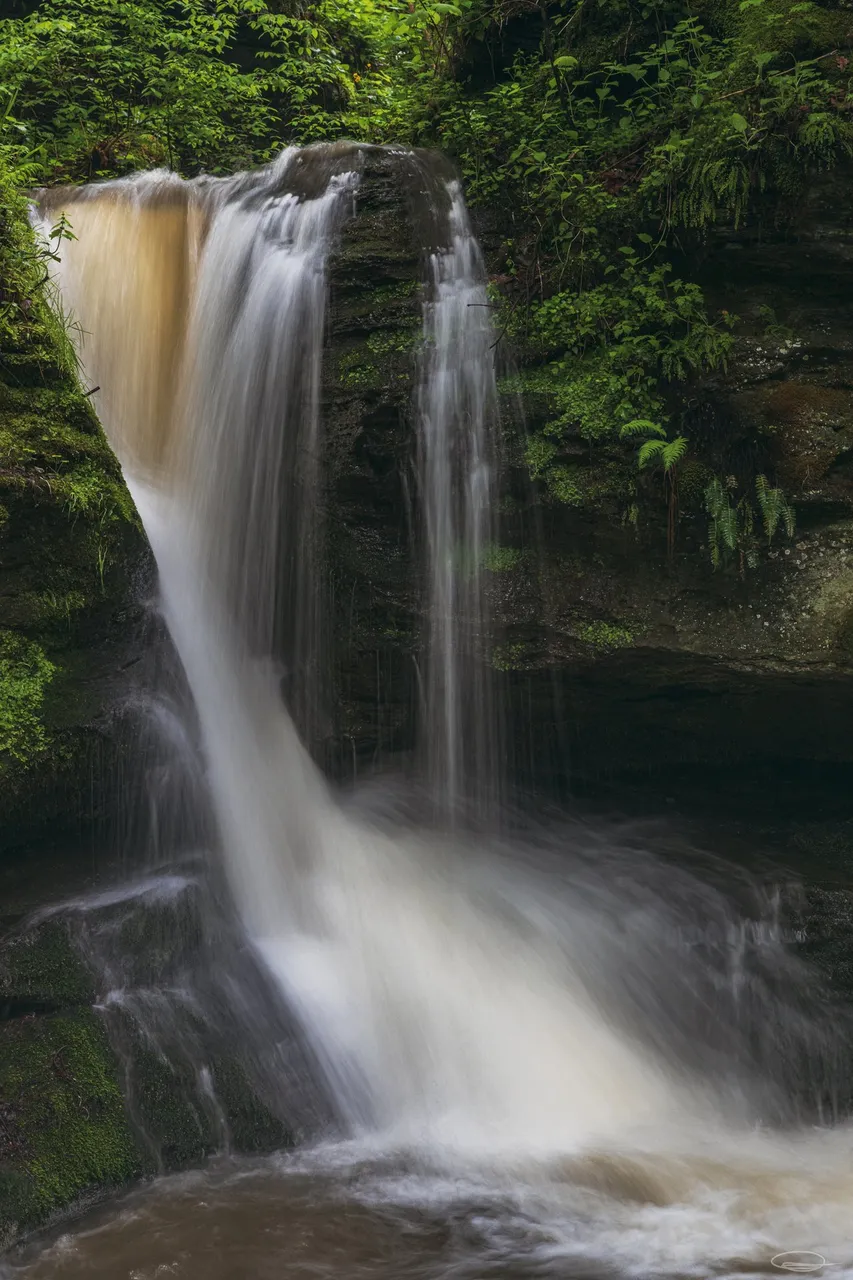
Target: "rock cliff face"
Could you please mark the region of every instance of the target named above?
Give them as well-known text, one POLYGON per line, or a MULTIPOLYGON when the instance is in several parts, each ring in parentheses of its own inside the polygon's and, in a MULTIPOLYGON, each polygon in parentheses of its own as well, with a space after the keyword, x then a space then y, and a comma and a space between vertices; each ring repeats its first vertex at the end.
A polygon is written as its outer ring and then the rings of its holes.
POLYGON ((274 1107, 283 1100, 289 1117, 297 1115, 298 1086, 281 1051, 287 1028, 276 1024, 276 1003, 264 999, 264 981, 238 947, 230 947, 220 917, 215 947, 202 924, 202 891, 192 877, 155 882, 137 892, 92 894, 87 861, 66 847, 58 857, 31 856, 29 876, 12 866, 0 870, 3 910, 0 916, 0 1249, 34 1226, 141 1177, 195 1166, 224 1147, 247 1153, 288 1146, 292 1131, 274 1107), (268 1040, 253 1036, 253 1025, 237 1026, 229 1003, 255 1010, 268 1040), (38 904, 71 892, 64 905, 46 910, 38 904))
POLYGON ((50 311, 43 281, 48 263, 28 231, 24 201, 0 175, 4 211, 0 217, 0 624, 0 845, 18 844, 37 833, 87 822, 101 806, 98 784, 100 756, 110 756, 115 739, 109 728, 111 710, 128 684, 125 668, 133 661, 133 639, 146 554, 144 538, 118 466, 78 380, 67 324, 50 311))
MULTIPOLYGON (((684 501, 673 558, 666 556, 663 501, 637 527, 623 521, 620 505, 603 500, 562 507, 527 481, 518 404, 507 399, 502 538, 491 559, 490 586, 498 628, 491 659, 510 713, 511 765, 526 778, 538 774, 559 786, 652 770, 664 777, 708 765, 734 771, 815 761, 848 766, 853 648, 853 365, 853 241, 836 179, 815 186, 796 230, 730 236, 696 247, 689 274, 702 278, 711 305, 739 315, 735 353, 725 373, 688 389, 684 428, 723 475, 747 454, 782 483, 798 511, 795 537, 777 541, 742 578, 736 567, 712 569, 702 506, 684 501)), ((90 810, 97 755, 108 741, 104 709, 119 691, 138 605, 142 542, 126 490, 41 302, 15 315, 3 346, 0 589, 4 603, 0 655, 6 840, 26 830, 29 820, 90 810)), ((324 386, 329 618, 327 708, 317 753, 337 772, 348 773, 412 747, 420 636, 413 402, 421 327, 424 229, 418 216, 418 182, 396 156, 369 150, 357 207, 330 265, 330 317, 324 386)), ((631 470, 631 451, 616 449, 611 465, 631 470)), ((540 409, 532 400, 521 408, 532 426, 540 409)))
POLYGON ((332 767, 349 773, 354 761, 366 762, 411 746, 415 658, 420 639, 414 523, 414 397, 421 330, 422 239, 414 215, 417 184, 396 159, 380 151, 368 151, 358 196, 357 215, 345 226, 339 246, 330 263, 330 313, 324 375, 323 421, 326 439, 328 546, 334 626, 332 653, 334 695, 326 756, 332 767))
MULTIPOLYGON (((754 568, 711 567, 703 505, 684 496, 674 555, 667 555, 665 504, 650 480, 645 515, 638 527, 624 520, 624 505, 593 498, 583 506, 563 507, 529 482, 522 456, 525 426, 534 425, 541 406, 506 398, 502 545, 491 555, 490 587, 497 624, 492 660, 510 716, 510 764, 524 779, 583 789, 605 778, 656 775, 666 786, 708 768, 734 776, 850 765, 853 640, 853 235, 836 179, 816 185, 795 229, 722 237, 695 248, 688 275, 702 281, 711 306, 739 316, 735 352, 725 373, 689 388, 681 403, 686 431, 719 473, 740 471, 745 457, 782 483, 798 514, 795 536, 776 538, 754 568)), ((328 727, 327 758, 344 771, 410 746, 421 624, 417 613, 412 401, 419 325, 420 242, 404 189, 389 157, 376 154, 368 163, 359 204, 331 270, 332 306, 326 378, 330 551, 336 624, 334 646, 337 696, 328 727)), ((617 445, 603 462, 635 476, 632 451, 617 445)), ((499 238, 484 220, 484 242, 499 238)))
MULTIPOLYGON (((710 308, 738 315, 734 353, 725 372, 689 388, 675 405, 695 452, 722 476, 764 471, 783 487, 797 510, 796 534, 762 549, 756 566, 711 567, 707 516, 685 470, 674 555, 667 556, 665 502, 660 477, 638 481, 647 488, 639 527, 625 520, 625 504, 595 499, 569 509, 527 485, 518 457, 520 429, 510 414, 507 537, 519 554, 507 557, 494 585, 505 636, 497 665, 513 668, 519 717, 526 703, 545 748, 533 765, 546 771, 560 740, 571 749, 571 778, 582 787, 604 776, 658 776, 669 785, 704 768, 755 778, 768 769, 787 773, 851 765, 849 725, 853 704, 850 633, 853 622, 853 303, 853 226, 843 194, 850 175, 818 176, 795 226, 750 228, 694 246, 682 273, 703 285, 710 308)), ((576 450, 593 467, 618 467, 637 482, 632 453, 615 444, 604 458, 579 439, 576 450)), ((541 407, 530 401, 524 408, 533 425, 541 407)))
MULTIPOLYGON (((118 740, 110 727, 114 705, 129 687, 124 668, 133 661, 140 575, 145 563, 145 543, 120 471, 78 381, 66 327, 48 309, 43 282, 46 264, 28 230, 25 204, 0 173, 0 642, 0 944, 0 1245, 95 1188, 114 1186, 141 1172, 145 1163, 127 1120, 114 1057, 93 1006, 93 980, 71 950, 63 925, 20 930, 8 877, 14 867, 30 860, 25 841, 81 827, 102 808, 98 778, 107 759, 114 758, 118 740)), ((41 901, 55 896, 56 886, 49 882, 40 887, 41 901)))

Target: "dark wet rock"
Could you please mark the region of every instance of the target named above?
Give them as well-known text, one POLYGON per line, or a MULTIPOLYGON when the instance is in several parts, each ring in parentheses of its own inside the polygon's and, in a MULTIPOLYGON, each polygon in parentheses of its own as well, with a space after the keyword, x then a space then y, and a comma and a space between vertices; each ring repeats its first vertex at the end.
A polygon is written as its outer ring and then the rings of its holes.
POLYGON ((263 979, 215 927, 201 928, 201 899, 193 882, 174 879, 138 892, 86 896, 12 925, 0 940, 0 1247, 26 1231, 141 1176, 195 1166, 217 1151, 256 1152, 278 1149, 292 1142, 293 1126, 284 1117, 286 1111, 298 1121, 296 1084, 292 1088, 274 1001, 263 998, 263 979), (252 1007, 273 1042, 264 1046, 257 1026, 242 1026, 229 1007, 229 993, 239 1011, 252 1007))
POLYGON ((101 1019, 91 1006, 94 983, 71 946, 67 925, 53 920, 42 927, 15 933, 0 944, 0 1135, 0 1244, 7 1244, 18 1235, 84 1199, 118 1186, 143 1173, 146 1164, 127 1118, 115 1060, 101 1019))
POLYGON ((36 259, 24 202, 0 169, 0 275, 3 281, 3 319, 0 328, 0 847, 19 844, 58 826, 78 829, 108 807, 111 799, 99 785, 108 763, 122 753, 121 735, 111 712, 129 689, 129 672, 138 656, 139 599, 148 567, 145 540, 117 463, 79 383, 66 323, 50 312, 44 290, 37 285, 45 270, 36 259))

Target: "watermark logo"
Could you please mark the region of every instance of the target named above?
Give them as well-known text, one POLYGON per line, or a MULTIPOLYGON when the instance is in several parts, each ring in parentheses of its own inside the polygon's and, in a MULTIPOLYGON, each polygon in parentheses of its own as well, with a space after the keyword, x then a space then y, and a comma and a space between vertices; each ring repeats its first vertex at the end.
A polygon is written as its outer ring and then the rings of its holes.
POLYGON ((817 1252, 805 1250, 795 1250, 778 1253, 771 1260, 771 1265, 786 1272, 798 1274, 805 1274, 816 1272, 829 1265, 825 1257, 817 1252))

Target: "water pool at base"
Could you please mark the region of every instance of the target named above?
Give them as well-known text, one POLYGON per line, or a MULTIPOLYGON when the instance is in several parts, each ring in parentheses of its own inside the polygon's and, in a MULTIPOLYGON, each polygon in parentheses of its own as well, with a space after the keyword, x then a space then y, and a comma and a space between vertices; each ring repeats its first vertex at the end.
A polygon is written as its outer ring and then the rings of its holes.
POLYGON ((492 1277, 564 1277, 568 1280, 610 1280, 783 1275, 806 1266, 841 1280, 853 1274, 849 1205, 853 1191, 853 1131, 839 1131, 818 1141, 754 1137, 733 1160, 731 1149, 685 1143, 683 1155, 597 1152, 538 1166, 506 1165, 502 1171, 458 1165, 452 1173, 415 1156, 381 1156, 356 1143, 258 1160, 221 1159, 205 1170, 160 1179, 91 1211, 50 1240, 33 1242, 0 1273, 5 1280, 155 1280, 165 1276, 194 1280, 488 1280, 492 1277))

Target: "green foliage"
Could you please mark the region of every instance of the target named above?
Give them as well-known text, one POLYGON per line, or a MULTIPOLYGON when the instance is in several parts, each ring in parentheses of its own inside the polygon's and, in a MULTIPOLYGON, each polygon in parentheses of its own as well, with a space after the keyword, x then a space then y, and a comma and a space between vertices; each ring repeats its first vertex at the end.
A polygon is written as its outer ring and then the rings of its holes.
MULTIPOLYGON (((724 366, 732 343, 730 317, 713 322, 706 313, 700 288, 673 278, 669 264, 646 265, 630 246, 624 246, 619 266, 605 268, 605 279, 593 287, 562 290, 531 308, 525 337, 528 355, 549 362, 516 378, 516 385, 527 394, 545 395, 550 411, 546 423, 528 444, 528 461, 534 478, 544 478, 556 498, 565 489, 561 451, 576 436, 594 445, 651 434, 665 437, 670 416, 667 412, 665 388, 696 373, 724 366)), ((639 465, 663 458, 666 471, 684 455, 683 436, 662 448, 642 446, 639 465)))
POLYGON ((528 646, 524 643, 517 641, 495 646, 491 654, 491 665, 495 670, 505 673, 515 670, 524 670, 529 660, 528 646))
MULTIPOLYGON (((750 219, 783 223, 793 212, 815 169, 833 166, 853 150, 849 89, 849 21, 845 10, 792 0, 752 0, 693 8, 674 0, 651 4, 620 0, 590 8, 583 0, 538 5, 539 40, 491 75, 471 69, 497 57, 510 23, 535 28, 527 6, 512 0, 478 0, 433 15, 434 28, 422 27, 419 50, 397 53, 408 80, 361 122, 378 141, 401 137, 440 146, 458 159, 471 200, 499 209, 513 232, 504 245, 502 267, 507 302, 500 329, 513 340, 523 366, 514 387, 546 405, 526 452, 531 470, 555 499, 582 506, 599 495, 573 460, 579 438, 591 447, 588 471, 612 469, 614 440, 630 443, 629 422, 651 422, 666 445, 641 449, 641 463, 656 462, 674 479, 677 466, 705 467, 702 458, 686 459, 677 408, 690 382, 726 364, 736 317, 709 314, 700 288, 675 269, 689 243, 719 224, 737 228, 750 219)), ((678 497, 667 488, 671 542, 678 497)))
POLYGON ((683 458, 687 450, 688 440, 684 437, 678 437, 671 441, 659 439, 649 440, 642 445, 638 454, 638 464, 641 469, 650 466, 658 467, 666 474, 672 472, 683 458))
POLYGON ((785 496, 781 488, 771 488, 765 476, 759 474, 756 479, 756 495, 765 533, 769 544, 781 523, 789 539, 793 536, 795 524, 795 513, 785 496))
POLYGON ((252 164, 273 154, 284 141, 327 135, 330 117, 353 100, 358 74, 352 68, 369 50, 374 7, 368 0, 353 8, 333 0, 312 7, 309 12, 259 0, 185 0, 179 5, 164 5, 151 0, 47 0, 27 18, 4 21, 0 45, 0 81, 17 95, 17 116, 43 176, 82 178, 165 165, 189 172, 205 168, 216 173, 252 164))
MULTIPOLYGON (((49 821, 57 805, 67 819, 68 801, 61 784, 75 772, 88 775, 87 726, 100 708, 102 695, 97 682, 68 679, 82 649, 91 646, 93 628, 107 639, 101 618, 126 603, 131 579, 121 570, 141 553, 137 517, 116 460, 79 385, 77 361, 66 321, 50 304, 47 270, 74 231, 60 218, 47 245, 36 241, 27 220, 26 200, 21 187, 28 171, 0 126, 0 542, 0 574, 4 607, 0 646, 0 803, 6 837, 13 838, 16 821, 29 822, 36 798, 36 819, 49 821)), ((83 777, 77 795, 87 795, 83 777)))
MULTIPOLYGON (((581 505, 619 496, 632 512, 654 511, 653 485, 633 491, 626 477, 636 436, 641 468, 660 468, 667 478, 714 460, 683 455, 681 409, 690 384, 727 363, 736 317, 709 312, 701 287, 684 276, 685 249, 718 225, 736 228, 750 221, 785 222, 814 174, 853 154, 847 10, 803 0, 723 0, 694 7, 683 0, 543 0, 195 0, 43 0, 29 16, 0 23, 0 81, 7 90, 0 149, 26 182, 87 178, 165 164, 186 173, 227 171, 267 159, 286 143, 348 137, 440 147, 456 159, 471 202, 490 205, 507 238, 494 256, 500 275, 498 332, 514 345, 518 370, 514 386, 541 403, 528 446, 529 467, 554 500, 581 505), (577 462, 578 440, 589 450, 585 467, 577 462)), ((349 386, 368 390, 382 372, 364 359, 341 371, 349 386)), ((677 514, 677 496, 668 486, 669 526, 677 514)))
POLYGON ((768 547, 781 524, 789 538, 793 536, 795 521, 794 511, 780 488, 771 488, 763 473, 755 480, 755 502, 748 493, 735 500, 736 480, 730 476, 724 481, 716 475, 705 489, 705 509, 709 516, 708 544, 713 567, 736 563, 743 577, 747 568, 755 568, 758 563, 760 543, 755 531, 757 521, 762 524, 768 547))

